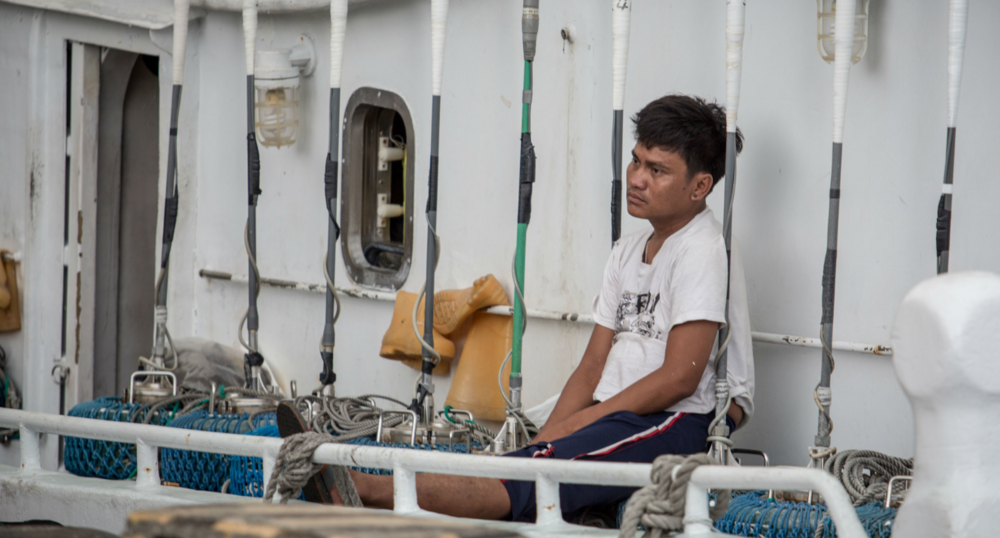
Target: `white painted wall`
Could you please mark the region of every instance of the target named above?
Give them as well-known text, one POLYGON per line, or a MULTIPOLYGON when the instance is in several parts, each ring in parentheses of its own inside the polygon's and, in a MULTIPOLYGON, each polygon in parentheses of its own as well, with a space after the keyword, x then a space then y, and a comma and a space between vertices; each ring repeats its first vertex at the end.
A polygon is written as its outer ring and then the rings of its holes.
MULTIPOLYGON (((934 272, 934 221, 943 168, 945 119, 946 2, 875 0, 872 7, 868 54, 852 71, 845 139, 835 339, 887 345, 894 311, 905 291, 934 272)), ((752 1, 748 2, 740 123, 747 139, 739 170, 734 232, 745 259, 754 330, 815 337, 819 330, 821 268, 825 245, 831 134, 832 70, 815 51, 815 4, 804 0, 752 1)), ((585 312, 597 292, 610 241, 610 5, 548 0, 542 6, 535 80, 533 134, 539 159, 528 245, 526 295, 531 307, 585 312), (563 43, 559 30, 572 23, 576 42, 563 43)), ((439 289, 464 287, 491 271, 510 289, 509 263, 514 250, 521 63, 519 1, 466 0, 451 3, 443 84, 438 230, 444 246, 436 283, 439 289)), ((170 323, 174 336, 202 336, 232 345, 247 296, 246 286, 198 278, 200 268, 247 274, 242 235, 246 211, 245 116, 242 39, 239 14, 211 12, 191 27, 179 141, 181 211, 172 265, 170 323)), ((320 195, 327 140, 328 14, 312 14, 260 16, 258 48, 289 47, 305 32, 315 40, 320 61, 314 76, 302 80, 302 133, 292 148, 261 148, 263 194, 259 205, 258 262, 265 277, 321 283, 326 214, 320 195)), ((405 291, 417 291, 423 279, 430 114, 429 1, 404 0, 352 4, 348 22, 342 102, 363 85, 400 93, 410 108, 416 133, 415 258, 405 291)), ((993 119, 1000 111, 988 92, 997 80, 993 53, 1000 45, 990 22, 1000 20, 1000 6, 980 1, 971 8, 958 135, 952 269, 1000 269, 1000 238, 988 232, 995 226, 991 202, 1000 195, 988 172, 997 168, 993 119)), ((629 116, 650 100, 673 91, 724 99, 724 2, 638 1, 634 8, 625 110, 629 116)), ((763 448, 779 463, 803 464, 815 430, 816 412, 810 393, 819 375, 819 350, 756 345, 757 411, 753 422, 737 435, 739 445, 763 448)), ((899 455, 912 455, 912 416, 887 358, 841 352, 833 378, 834 443, 841 448, 871 448, 899 455)), ((28 210, 28 118, 16 99, 28 99, 13 73, 38 69, 27 57, 27 32, 17 18, 33 11, 0 4, 0 93, 16 97, 3 101, 0 187, 0 247, 22 248, 33 219, 28 210)), ((407 399, 415 371, 377 355, 392 312, 391 304, 345 297, 334 360, 340 394, 379 392, 407 399)), ((323 313, 322 295, 264 288, 260 297, 262 351, 285 375, 307 390, 316 382, 323 313)), ((557 392, 584 350, 590 327, 557 322, 532 321, 525 338, 525 401, 530 406, 557 392)), ((44 46, 70 33, 116 32, 136 36, 114 46, 149 47, 147 32, 61 15, 45 15, 51 29, 44 46)), ((161 62, 161 125, 168 125, 169 62, 161 62)), ((27 347, 28 330, 0 339, 8 351, 27 347)), ((638 230, 645 224, 626 217, 622 232, 638 230)), ((438 401, 442 403, 450 381, 439 380, 438 401)), ((341 264, 336 276, 339 285, 350 283, 341 264)), ((709 201, 721 213, 721 193, 709 201)), ((165 169, 165 135, 160 166, 165 169)))

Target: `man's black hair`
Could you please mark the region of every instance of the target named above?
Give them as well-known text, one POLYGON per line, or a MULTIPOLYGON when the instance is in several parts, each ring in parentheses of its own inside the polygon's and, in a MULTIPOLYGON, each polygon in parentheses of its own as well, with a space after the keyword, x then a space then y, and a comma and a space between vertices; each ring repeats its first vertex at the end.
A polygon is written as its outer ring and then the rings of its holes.
MULTIPOLYGON (((634 134, 638 142, 649 148, 658 148, 678 153, 686 162, 689 178, 698 173, 707 172, 713 177, 713 187, 724 176, 726 151, 726 114, 723 107, 714 102, 709 103, 702 98, 673 93, 653 101, 632 117, 634 125, 634 134)), ((743 135, 737 128, 736 145, 738 154, 742 149, 743 135)))

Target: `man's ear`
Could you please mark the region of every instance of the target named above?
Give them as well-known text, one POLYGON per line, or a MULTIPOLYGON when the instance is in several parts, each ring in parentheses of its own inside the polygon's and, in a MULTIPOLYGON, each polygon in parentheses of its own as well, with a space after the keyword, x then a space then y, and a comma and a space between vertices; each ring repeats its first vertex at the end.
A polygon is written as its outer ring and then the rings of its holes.
POLYGON ((704 200, 712 189, 713 185, 713 180, 711 174, 703 172, 695 175, 695 176, 692 180, 693 186, 692 195, 692 199, 697 200, 704 200))

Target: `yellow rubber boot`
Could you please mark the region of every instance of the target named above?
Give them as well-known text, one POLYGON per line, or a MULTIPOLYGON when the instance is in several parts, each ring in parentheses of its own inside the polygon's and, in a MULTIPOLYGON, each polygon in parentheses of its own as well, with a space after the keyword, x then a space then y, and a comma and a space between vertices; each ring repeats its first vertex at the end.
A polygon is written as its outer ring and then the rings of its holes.
POLYGON ((488 307, 500 305, 509 305, 505 291, 501 285, 491 273, 474 282, 472 287, 460 290, 446 290, 436 293, 434 297, 434 329, 445 335, 450 335, 457 329, 476 311, 488 307))
MULTIPOLYGON (((385 358, 400 360, 415 368, 420 369, 422 347, 413 332, 411 317, 416 294, 400 291, 397 295, 392 320, 389 328, 383 337, 380 355, 385 358)), ((442 360, 435 369, 434 373, 446 373, 451 369, 448 365, 455 353, 455 348, 453 343, 435 330, 433 333, 434 349, 441 354, 442 360)), ((418 315, 417 326, 419 330, 423 332, 423 321, 422 316, 418 315)), ((418 314, 424 311, 423 300, 418 308, 418 314)))
MULTIPOLYGON (((512 334, 513 320, 511 316, 498 315, 478 312, 472 315, 472 323, 445 403, 455 408, 470 411, 477 420, 503 421, 506 417, 505 409, 506 405, 497 382, 498 371, 512 344, 512 334)), ((510 363, 508 362, 502 375, 504 391, 508 391, 510 363)))

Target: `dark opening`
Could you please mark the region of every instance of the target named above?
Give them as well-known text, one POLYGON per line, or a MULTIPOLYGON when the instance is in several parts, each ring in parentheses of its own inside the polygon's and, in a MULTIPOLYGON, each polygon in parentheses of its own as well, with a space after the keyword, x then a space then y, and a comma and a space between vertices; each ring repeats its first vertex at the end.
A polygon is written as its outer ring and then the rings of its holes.
POLYGON ((380 226, 382 219, 378 218, 379 197, 384 196, 387 204, 405 206, 405 169, 403 160, 389 161, 384 169, 379 168, 379 150, 382 138, 386 138, 390 147, 405 149, 407 143, 405 126, 401 115, 392 109, 372 106, 365 112, 364 127, 364 137, 363 204, 362 211, 364 226, 362 232, 362 243, 364 255, 369 264, 376 268, 397 271, 404 263, 406 215, 384 219, 386 226, 380 226))

